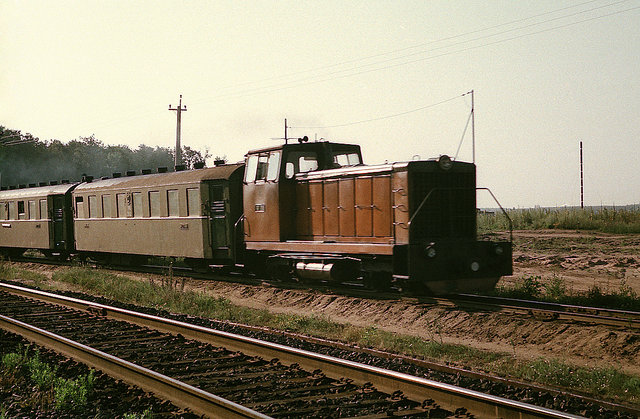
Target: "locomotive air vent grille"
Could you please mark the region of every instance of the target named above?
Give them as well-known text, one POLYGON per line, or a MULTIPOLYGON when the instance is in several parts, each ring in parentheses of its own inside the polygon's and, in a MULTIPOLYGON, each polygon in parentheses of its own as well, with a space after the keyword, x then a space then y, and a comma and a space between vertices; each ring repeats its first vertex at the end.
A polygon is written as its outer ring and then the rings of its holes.
POLYGON ((411 227, 411 231, 413 239, 448 238, 475 238, 476 230, 475 176, 473 172, 414 172, 411 176, 411 213, 413 214, 430 191, 431 194, 414 220, 411 227))

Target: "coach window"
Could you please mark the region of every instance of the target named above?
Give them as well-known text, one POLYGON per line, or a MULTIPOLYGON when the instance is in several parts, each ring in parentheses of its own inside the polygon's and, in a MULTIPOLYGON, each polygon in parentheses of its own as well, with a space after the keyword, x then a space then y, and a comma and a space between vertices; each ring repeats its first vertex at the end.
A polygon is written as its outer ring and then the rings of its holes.
POLYGON ((151 191, 150 190, 149 195, 150 217, 160 217, 161 215, 161 205, 160 192, 158 191, 151 191))
POLYGON ((9 215, 8 219, 13 220, 17 219, 16 214, 16 205, 14 201, 8 203, 8 211, 9 215))
POLYGON ((176 217, 179 216, 178 190, 167 190, 168 213, 168 216, 172 217, 176 217))
POLYGON ((29 219, 34 220, 38 218, 37 215, 37 211, 36 202, 34 201, 28 201, 29 212, 28 217, 29 215, 29 219))
POLYGON ((142 194, 141 192, 133 192, 132 194, 133 216, 135 218, 139 218, 143 217, 143 213, 142 194))
POLYGON ((97 199, 98 198, 94 195, 88 197, 89 209, 89 218, 98 218, 97 199))
POLYGON ((7 207, 8 207, 7 203, 3 202, 0 202, 0 220, 6 220, 7 218, 7 207))
POLYGON ((75 202, 76 218, 81 219, 85 218, 84 204, 82 196, 77 196, 75 202))
POLYGON ((101 196, 102 206, 102 213, 104 218, 112 218, 112 199, 111 195, 107 194, 101 196))
POLYGON ((47 207, 47 203, 46 199, 42 199, 39 201, 40 213, 40 219, 48 219, 47 207))
POLYGON ((26 219, 25 204, 25 202, 23 201, 18 201, 18 217, 21 221, 22 220, 26 219))
POLYGON ((187 188, 187 212, 188 216, 200 216, 200 202, 199 189, 195 188, 187 188))
POLYGON ((127 214, 127 209, 126 194, 124 193, 118 193, 120 194, 116 194, 117 216, 119 218, 126 218, 127 214))

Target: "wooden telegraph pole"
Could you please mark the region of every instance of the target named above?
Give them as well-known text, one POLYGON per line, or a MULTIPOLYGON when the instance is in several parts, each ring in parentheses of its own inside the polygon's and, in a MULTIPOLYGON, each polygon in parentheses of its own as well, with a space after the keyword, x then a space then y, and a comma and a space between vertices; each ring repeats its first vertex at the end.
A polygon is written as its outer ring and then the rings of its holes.
POLYGON ((176 137, 175 158, 174 165, 177 166, 182 163, 180 138, 181 136, 181 112, 187 111, 186 104, 183 108, 182 103, 182 94, 180 97, 179 104, 177 108, 173 108, 169 104, 169 111, 177 111, 177 120, 176 137))

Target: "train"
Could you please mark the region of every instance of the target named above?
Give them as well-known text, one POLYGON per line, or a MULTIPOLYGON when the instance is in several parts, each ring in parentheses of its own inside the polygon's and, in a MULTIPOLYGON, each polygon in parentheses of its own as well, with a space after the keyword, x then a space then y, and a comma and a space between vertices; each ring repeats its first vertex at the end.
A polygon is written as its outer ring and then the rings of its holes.
POLYGON ((500 277, 512 274, 512 242, 511 238, 487 239, 477 234, 476 167, 474 163, 458 161, 444 155, 431 159, 373 165, 364 165, 360 145, 325 141, 311 142, 305 139, 248 151, 243 162, 187 170, 183 168, 133 171, 96 179, 86 176, 80 182, 53 182, 14 188, 3 187, 0 193, 0 252, 7 257, 16 257, 33 248, 46 256, 62 258, 77 257, 107 264, 143 264, 151 258, 173 258, 197 270, 241 268, 261 276, 285 280, 317 281, 325 283, 357 282, 377 289, 394 286, 416 295, 484 291, 494 288, 500 277))

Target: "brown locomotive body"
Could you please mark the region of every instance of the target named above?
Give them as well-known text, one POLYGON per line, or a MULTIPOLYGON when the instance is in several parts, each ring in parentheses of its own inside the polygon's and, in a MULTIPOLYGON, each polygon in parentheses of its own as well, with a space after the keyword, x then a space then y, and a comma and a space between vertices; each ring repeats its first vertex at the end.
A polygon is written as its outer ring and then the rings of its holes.
POLYGON ((487 290, 493 287, 500 276, 512 274, 510 242, 478 241, 476 231, 476 204, 475 165, 442 158, 438 160, 418 161, 370 166, 363 166, 359 146, 323 142, 304 144, 293 144, 248 152, 244 190, 245 237, 247 264, 256 270, 265 268, 273 275, 287 276, 293 274, 303 278, 331 280, 348 280, 360 277, 367 281, 386 285, 394 279, 419 292, 443 293, 457 291, 487 290))

